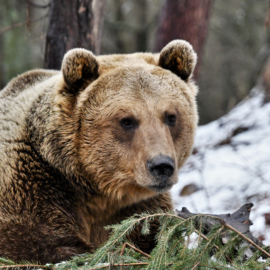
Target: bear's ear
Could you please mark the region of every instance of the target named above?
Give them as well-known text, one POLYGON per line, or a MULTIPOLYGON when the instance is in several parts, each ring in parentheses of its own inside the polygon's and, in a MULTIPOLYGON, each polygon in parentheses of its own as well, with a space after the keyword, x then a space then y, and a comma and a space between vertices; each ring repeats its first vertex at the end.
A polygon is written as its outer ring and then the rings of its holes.
POLYGON ((180 77, 181 79, 186 80, 191 76, 194 70, 196 63, 197 60, 197 56, 193 49, 193 48, 191 44, 183 40, 174 40, 165 46, 160 53, 158 65, 163 68, 171 71, 180 77))
POLYGON ((98 71, 99 65, 97 60, 93 53, 84 49, 72 49, 66 53, 63 60, 61 69, 63 74, 64 80, 68 88, 71 92, 75 93, 80 89, 89 85, 93 81, 98 78, 98 71))

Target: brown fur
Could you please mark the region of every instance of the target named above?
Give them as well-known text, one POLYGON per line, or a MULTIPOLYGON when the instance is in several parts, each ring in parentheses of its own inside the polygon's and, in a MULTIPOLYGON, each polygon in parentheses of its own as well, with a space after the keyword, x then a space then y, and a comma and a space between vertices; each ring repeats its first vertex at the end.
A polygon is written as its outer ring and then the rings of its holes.
MULTIPOLYGON (((82 49, 76 49, 67 53, 63 61, 62 72, 38 70, 26 73, 12 80, 0 94, 0 221, 0 257, 5 257, 17 261, 26 260, 44 263, 65 260, 77 254, 94 251, 99 245, 108 239, 108 233, 102 228, 106 225, 116 223, 134 214, 149 211, 172 209, 170 196, 167 190, 177 182, 177 169, 168 180, 166 188, 157 191, 150 186, 156 183, 155 177, 148 172, 146 162, 160 155, 169 156, 180 169, 191 151, 197 120, 195 97, 197 90, 191 78, 196 60, 196 56, 189 44, 183 41, 174 41, 162 49, 161 56, 148 53, 139 53, 128 55, 115 55, 95 57, 92 53, 82 49), (131 130, 124 130, 120 120, 127 117, 134 119, 136 126, 131 130), (176 115, 176 122, 173 127, 166 124, 167 115, 176 115)), ((138 229, 130 236, 142 250, 150 252, 154 245, 154 235, 158 225, 153 222, 152 233, 149 237, 141 236, 138 229)))

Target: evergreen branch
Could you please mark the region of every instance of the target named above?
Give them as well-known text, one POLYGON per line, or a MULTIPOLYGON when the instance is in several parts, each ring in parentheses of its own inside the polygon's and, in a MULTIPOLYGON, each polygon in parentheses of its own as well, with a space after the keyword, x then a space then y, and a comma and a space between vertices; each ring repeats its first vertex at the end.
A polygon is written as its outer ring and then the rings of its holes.
MULTIPOLYGON (((211 261, 210 264, 210 266, 213 265, 213 268, 210 268, 208 264, 206 269, 222 270, 223 269, 228 270, 232 270, 231 266, 226 265, 228 264, 223 265, 225 264, 218 262, 220 261, 211 261), (216 267, 218 266, 219 268, 216 267)), ((233 270, 237 270, 237 268, 233 268, 233 270)), ((242 266, 241 269, 242 270, 243 270, 242 266)), ((238 270, 240 269, 239 267, 238 270)))
POLYGON ((226 227, 233 231, 237 233, 243 238, 247 241, 252 245, 262 252, 263 253, 268 257, 270 258, 270 254, 268 252, 264 250, 250 239, 235 229, 231 226, 227 224, 225 224, 226 227))
POLYGON ((216 236, 217 235, 224 229, 224 224, 222 227, 218 229, 216 233, 213 235, 211 239, 209 239, 206 245, 206 246, 197 259, 194 265, 196 265, 198 261, 201 257, 206 249, 210 244, 211 242, 216 236))
POLYGON ((0 264, 3 265, 13 265, 16 263, 14 261, 10 260, 0 257, 0 264))
POLYGON ((263 266, 265 269, 265 267, 270 265, 270 262, 266 262, 263 266))
MULTIPOLYGON (((109 247, 107 249, 108 252, 115 244, 119 239, 125 235, 126 235, 127 232, 133 227, 135 226, 133 225, 137 223, 137 221, 136 221, 130 225, 125 231, 110 244, 110 241, 109 243, 109 247)), ((103 256, 96 262, 94 263, 98 264, 99 263, 103 256)), ((102 249, 106 248, 106 244, 101 248, 102 249)))
MULTIPOLYGON (((163 222, 162 226, 158 235, 158 241, 160 244, 155 249, 156 253, 158 250, 158 256, 155 256, 155 257, 148 266, 147 268, 147 270, 150 266, 152 270, 154 265, 155 265, 155 269, 159 269, 160 268, 163 261, 167 261, 165 255, 166 256, 167 255, 165 251, 166 251, 166 247, 165 247, 168 242, 169 239, 176 229, 178 227, 187 223, 193 219, 195 218, 193 217, 191 217, 187 219, 179 218, 179 216, 176 216, 176 220, 178 220, 180 219, 181 221, 177 223, 169 229, 166 235, 162 235, 162 231, 165 231, 165 228, 167 224, 166 222, 163 222), (165 258, 164 260, 163 260, 164 256, 165 258)), ((165 214, 166 218, 168 218, 166 220, 173 215, 168 215, 165 213, 163 213, 163 217, 165 214)))
MULTIPOLYGON (((240 262, 240 263, 244 261, 245 252, 251 247, 251 244, 249 244, 244 246, 238 250, 238 254, 236 258, 235 257, 234 261, 239 262, 240 262)), ((256 257, 256 252, 253 252, 255 253, 251 256, 253 257, 250 257, 250 260, 257 260, 260 256, 257 255, 256 257)))
MULTIPOLYGON (((200 241, 201 236, 202 238, 201 234, 202 236, 201 230, 202 232, 202 219, 200 215, 200 224, 199 231, 198 235, 197 244, 198 245, 200 241)), ((195 254, 195 250, 197 249, 194 249, 193 256, 195 254)))
MULTIPOLYGON (((233 262, 227 255, 225 256, 228 261, 232 264, 233 264, 233 262)), ((210 240, 205 236, 202 234, 201 233, 202 238, 203 238, 208 241, 210 240)), ((214 246, 217 250, 221 250, 220 249, 215 243, 214 246)), ((196 232, 197 234, 197 229, 196 232)))
MULTIPOLYGON (((222 256, 226 251, 229 247, 228 243, 227 245, 222 251, 219 255, 218 259, 220 259, 222 256)), ((233 239, 230 240, 233 241, 240 235, 236 235, 233 239)))
MULTIPOLYGON (((170 256, 175 247, 183 240, 181 237, 171 249, 170 253, 168 255, 170 256)), ((182 255, 179 257, 182 257, 183 253, 184 252, 186 247, 187 247, 188 243, 187 240, 184 247, 184 248, 182 252, 182 255)))
MULTIPOLYGON (((77 269, 84 270, 112 269, 114 267, 118 269, 153 269, 157 270, 178 269, 217 269, 221 270, 236 269, 246 270, 263 269, 270 264, 270 259, 263 261, 257 260, 262 256, 269 255, 268 249, 259 247, 247 237, 248 233, 240 231, 233 227, 232 223, 228 224, 220 217, 209 215, 190 215, 186 218, 170 213, 157 212, 152 214, 146 213, 134 216, 117 224, 106 227, 112 231, 109 240, 93 254, 80 255, 67 262, 56 265, 45 266, 33 265, 22 262, 21 265, 17 265, 13 262, 0 258, 0 269, 8 269, 17 267, 24 268, 30 268, 37 267, 45 269, 62 270, 73 270, 77 269), (150 223, 154 220, 160 222, 159 230, 156 236, 157 243, 150 255, 145 253, 126 238, 138 224, 143 237, 150 234, 150 223), (197 234, 197 239, 190 241, 193 232, 197 234), (251 258, 246 251, 250 251, 250 247, 254 248, 251 258), (224 234, 228 241, 222 242, 224 234), (207 227, 206 222, 211 225, 207 227)), ((245 221, 245 215, 243 221, 245 221)))
MULTIPOLYGON (((172 227, 168 233, 166 238, 165 239, 165 243, 169 241, 168 240, 169 238, 177 227, 180 226, 186 222, 190 220, 192 221, 192 219, 188 219, 184 220, 180 223, 178 223, 172 227)), ((158 257, 161 258, 161 256, 158 257)))
MULTIPOLYGON (((209 241, 208 237, 207 237, 199 231, 196 229, 194 229, 194 233, 195 231, 198 235, 202 235, 201 236, 204 240, 209 241)), ((225 256, 228 261, 230 261, 231 264, 233 264, 233 262, 227 255, 225 256)), ((221 249, 216 245, 214 243, 214 247, 219 250, 221 249)), ((199 215, 193 216, 195 218, 198 216, 200 216, 200 213, 199 215)), ((183 219, 185 218, 183 218, 179 216, 179 218, 183 219)))

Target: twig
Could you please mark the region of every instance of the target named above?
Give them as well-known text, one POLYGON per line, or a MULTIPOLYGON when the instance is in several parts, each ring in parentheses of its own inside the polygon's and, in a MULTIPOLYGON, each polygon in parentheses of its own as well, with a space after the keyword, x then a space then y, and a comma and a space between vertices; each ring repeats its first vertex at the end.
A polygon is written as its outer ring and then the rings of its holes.
POLYGON ((16 268, 27 268, 25 267, 29 268, 36 267, 46 269, 50 269, 50 267, 45 265, 34 265, 28 264, 30 265, 10 265, 0 266, 0 269, 16 268))
MULTIPOLYGON (((202 228, 202 219, 200 215, 200 223, 199 232, 197 240, 197 245, 199 245, 199 243, 201 236, 202 232, 201 234, 202 228)), ((195 250, 194 248, 193 255, 194 257, 195 251, 195 250)))
POLYGON ((4 28, 0 29, 0 35, 1 35, 7 31, 18 27, 23 25, 29 23, 35 22, 44 18, 47 17, 48 13, 44 14, 46 15, 43 15, 40 17, 29 21, 28 19, 25 21, 14 24, 11 25, 4 28))
POLYGON ((123 246, 121 250, 121 251, 120 255, 122 256, 124 252, 125 247, 128 246, 134 250, 145 256, 149 258, 151 258, 151 256, 149 254, 145 253, 139 249, 130 244, 126 242, 123 246))
POLYGON ((42 4, 35 3, 29 0, 25 0, 26 3, 34 7, 41 8, 48 8, 51 4, 51 2, 49 2, 49 3, 45 5, 40 5, 42 4))
POLYGON ((193 270, 197 268, 197 267, 200 263, 199 261, 198 263, 194 265, 194 267, 190 270, 193 270))
POLYGON ((30 10, 30 7, 31 6, 27 5, 27 11, 26 22, 26 26, 28 29, 29 31, 31 27, 30 10))
MULTIPOLYGON (((123 266, 134 266, 145 265, 149 265, 149 263, 147 262, 140 262, 136 263, 123 263, 115 264, 109 265, 111 264, 106 265, 98 266, 90 269, 92 270, 105 268, 106 266, 106 268, 112 266, 116 267, 123 266)), ((169 263, 166 265, 174 265, 174 263, 169 263)))
POLYGON ((265 28, 268 28, 270 19, 270 0, 269 3, 268 10, 264 23, 265 28))
MULTIPOLYGON (((122 250, 121 248, 120 256, 123 256, 125 248, 127 244, 127 243, 126 241, 123 245, 122 250)), ((120 269, 123 270, 123 268, 121 265, 120 269)))
POLYGON ((14 28, 18 27, 26 23, 28 21, 23 21, 25 22, 21 22, 14 24, 13 24, 7 27, 0 29, 0 34, 2 34, 7 31, 14 28))
POLYGON ((91 269, 93 270, 98 269, 107 268, 111 266, 116 266, 114 267, 123 266, 136 266, 143 265, 147 265, 150 263, 144 262, 140 262, 136 263, 122 263, 110 265, 111 264, 99 266, 92 268, 91 269))
POLYGON ((124 251, 127 244, 127 243, 126 241, 123 245, 122 250, 121 248, 120 256, 123 256, 124 251))

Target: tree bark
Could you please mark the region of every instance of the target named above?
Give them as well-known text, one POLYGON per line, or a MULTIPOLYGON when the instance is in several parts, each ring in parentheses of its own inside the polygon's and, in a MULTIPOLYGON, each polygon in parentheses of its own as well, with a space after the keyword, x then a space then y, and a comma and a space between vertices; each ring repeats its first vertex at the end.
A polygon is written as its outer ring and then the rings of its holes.
POLYGON ((263 88, 265 96, 264 97, 264 104, 270 102, 270 57, 269 55, 267 59, 262 70, 261 76, 260 74, 259 79, 257 83, 258 88, 263 88))
POLYGON ((64 54, 70 49, 78 47, 90 50, 96 54, 100 53, 101 30, 103 25, 104 9, 106 0, 51 0, 49 25, 46 40, 46 44, 44 66, 49 69, 60 69, 64 54))
POLYGON ((92 51, 96 54, 100 54, 101 52, 101 40, 103 27, 104 21, 104 14, 106 2, 108 0, 93 0, 93 5, 92 3, 94 17, 93 34, 93 36, 95 44, 95 51, 92 51))
POLYGON ((136 17, 137 17, 138 30, 136 33, 136 43, 137 50, 135 51, 141 52, 145 52, 147 49, 147 41, 148 35, 146 26, 147 22, 146 17, 147 19, 147 1, 143 0, 138 0, 136 1, 137 7, 136 5, 137 12, 138 12, 136 17))
POLYGON ((175 39, 182 39, 186 40, 191 43, 198 56, 198 62, 195 70, 194 75, 197 80, 198 77, 200 64, 202 56, 204 42, 206 37, 210 11, 212 0, 166 0, 160 16, 160 21, 156 37, 156 40, 154 50, 155 52, 159 52, 166 44, 175 39))

